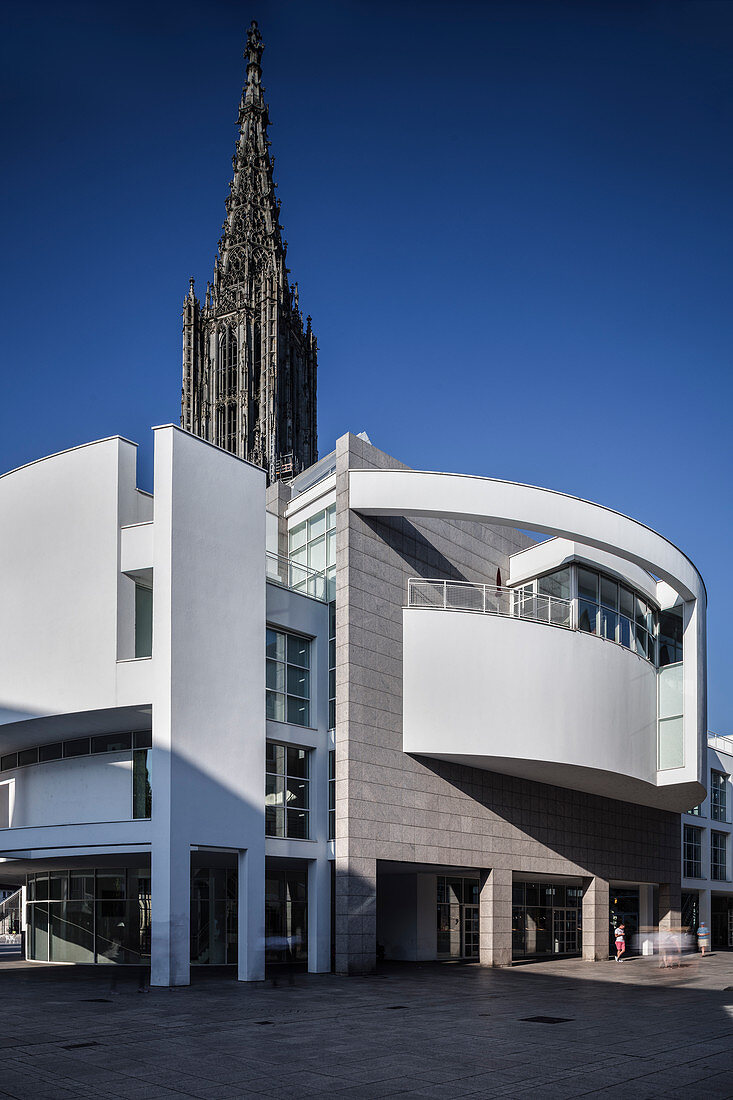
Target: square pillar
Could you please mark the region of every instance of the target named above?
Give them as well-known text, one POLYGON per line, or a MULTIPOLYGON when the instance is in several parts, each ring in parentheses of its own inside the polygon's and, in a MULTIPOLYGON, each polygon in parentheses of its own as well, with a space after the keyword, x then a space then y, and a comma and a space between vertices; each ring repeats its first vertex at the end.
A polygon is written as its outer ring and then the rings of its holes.
POLYGON ((367 858, 341 858, 337 856, 335 884, 335 920, 336 972, 342 974, 362 974, 374 972, 376 966, 376 895, 377 887, 376 860, 367 858))
POLYGON ((585 881, 582 904, 582 958, 587 961, 605 960, 609 958, 609 881, 596 877, 585 881))
POLYGON ((491 871, 482 873, 480 883, 479 938, 479 960, 481 965, 495 967, 511 965, 512 959, 512 870, 495 868, 491 871))
POLYGON ((679 883, 659 883, 659 931, 679 930, 681 924, 681 891, 679 883))
POLYGON ((642 955, 649 956, 654 954, 654 939, 653 886, 649 884, 640 884, 639 889, 639 950, 642 955))
POLYGON ((315 973, 329 973, 331 968, 331 875, 330 862, 324 858, 310 861, 308 868, 307 886, 308 892, 308 971, 315 973))
POLYGON ((151 986, 174 986, 190 984, 190 869, 191 859, 189 846, 181 844, 171 845, 167 848, 154 846, 151 857, 151 986))
POLYGON ((264 981, 265 972, 265 934, 264 917, 265 903, 264 892, 265 880, 264 847, 259 845, 256 849, 240 850, 238 854, 238 907, 237 912, 238 928, 237 977, 239 981, 264 981))

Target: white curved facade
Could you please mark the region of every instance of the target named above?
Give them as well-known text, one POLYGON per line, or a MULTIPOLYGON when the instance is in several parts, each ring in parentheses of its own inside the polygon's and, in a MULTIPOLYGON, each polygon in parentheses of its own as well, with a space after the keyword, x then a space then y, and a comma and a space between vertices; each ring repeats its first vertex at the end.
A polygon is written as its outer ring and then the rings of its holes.
POLYGON ((404 612, 404 751, 681 812, 704 797, 703 766, 706 751, 705 590, 700 575, 686 556, 661 536, 633 520, 589 502, 529 486, 472 477, 398 470, 351 470, 349 477, 350 507, 364 515, 470 520, 543 532, 556 537, 510 557, 509 588, 573 563, 594 569, 623 591, 642 594, 649 616, 677 605, 684 627, 684 659, 673 674, 611 639, 578 630, 578 593, 574 588, 563 627, 523 617, 510 605, 494 613, 457 610, 460 587, 455 587, 444 606, 407 607, 404 612), (673 727, 665 710, 670 686, 681 695, 673 727))

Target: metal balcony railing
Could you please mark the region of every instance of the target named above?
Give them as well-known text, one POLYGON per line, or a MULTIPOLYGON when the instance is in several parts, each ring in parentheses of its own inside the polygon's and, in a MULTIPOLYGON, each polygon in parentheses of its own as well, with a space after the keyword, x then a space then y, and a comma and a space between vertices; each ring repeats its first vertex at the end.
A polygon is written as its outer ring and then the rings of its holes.
POLYGON ((559 597, 524 592, 503 587, 467 582, 438 581, 410 579, 408 583, 408 606, 412 608, 429 608, 451 610, 471 611, 543 622, 568 629, 574 629, 572 601, 559 597))
POLYGON ((267 551, 266 558, 266 579, 282 586, 302 593, 325 602, 327 598, 327 584, 325 574, 311 569, 306 566, 293 562, 286 557, 267 551))

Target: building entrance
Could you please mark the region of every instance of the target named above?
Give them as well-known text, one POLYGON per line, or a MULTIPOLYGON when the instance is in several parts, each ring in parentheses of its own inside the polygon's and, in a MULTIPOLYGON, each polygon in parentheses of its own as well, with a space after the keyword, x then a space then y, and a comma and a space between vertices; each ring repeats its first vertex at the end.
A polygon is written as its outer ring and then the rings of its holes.
POLYGON ((512 957, 516 960, 524 958, 534 959, 556 955, 574 955, 580 953, 582 945, 582 887, 575 884, 543 881, 539 882, 514 882, 512 889, 512 957))
POLYGON ((625 929, 626 956, 639 955, 639 888, 616 887, 612 885, 610 889, 609 930, 609 955, 615 955, 615 929, 623 922, 625 929))
POLYGON ((477 959, 479 955, 479 878, 437 876, 437 955, 439 959, 477 959))

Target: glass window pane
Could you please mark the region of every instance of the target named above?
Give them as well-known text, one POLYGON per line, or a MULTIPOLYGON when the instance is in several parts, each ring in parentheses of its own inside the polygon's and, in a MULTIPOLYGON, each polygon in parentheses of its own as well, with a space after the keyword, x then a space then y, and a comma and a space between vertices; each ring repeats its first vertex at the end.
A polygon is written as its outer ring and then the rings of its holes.
POLYGON ((289 548, 291 552, 296 549, 306 544, 306 523, 303 522, 291 528, 289 534, 289 548))
POLYGON ((618 603, 618 584, 608 578, 601 576, 600 581, 600 587, 601 603, 612 610, 616 610, 618 603))
POLYGON ((13 769, 18 765, 18 754, 17 753, 6 754, 0 758, 0 770, 3 771, 13 769))
POLYGON ((336 505, 334 504, 328 508, 326 512, 327 526, 328 529, 333 529, 336 525, 336 505))
POLYGON ((153 612, 153 594, 152 589, 136 583, 135 588, 135 658, 146 658, 152 656, 153 612))
POLYGON ((285 771, 285 749, 282 745, 268 741, 266 744, 266 771, 284 775, 285 771))
POLYGON ((286 801, 285 794, 285 778, 280 775, 267 773, 266 776, 266 783, 265 802, 266 806, 284 806, 286 801))
POLYGON ((287 693, 305 698, 309 698, 309 670, 290 665, 287 665, 287 693))
POLYGON ((96 879, 96 895, 98 899, 124 899, 126 895, 125 885, 125 870, 118 872, 97 872, 96 879))
POLYGON ((598 629, 598 605, 582 600, 578 600, 578 630, 590 633, 597 633, 598 629))
POLYGON ((297 777, 308 778, 308 766, 309 750, 292 747, 287 747, 287 775, 297 777))
POLYGON ((150 769, 149 763, 151 750, 145 749, 135 749, 133 753, 133 819, 150 819, 152 810, 152 791, 150 769))
POLYGON ((308 839, 309 835, 309 814, 307 810, 293 809, 290 808, 286 811, 287 815, 287 833, 288 837, 300 839, 308 839))
POLYGON ((336 544, 335 531, 330 531, 327 536, 326 564, 328 568, 336 564, 336 544))
POLYGON ((660 669, 658 673, 659 699, 659 717, 663 719, 681 715, 683 711, 683 667, 680 663, 660 669))
POLYGON ((309 668, 309 662, 310 644, 309 640, 293 635, 287 635, 287 660, 289 664, 296 665, 300 667, 309 668))
POLYGON ((18 766, 25 766, 38 763, 38 748, 31 748, 18 751, 18 766))
POLYGON ((272 720, 285 721, 285 695, 271 691, 266 691, 266 717, 272 720))
POLYGON ((66 871, 60 872, 51 872, 49 878, 49 899, 55 901, 63 901, 67 900, 68 894, 68 876, 66 871))
POLYGON ((659 741, 658 766, 659 770, 684 767, 683 718, 671 718, 659 721, 659 741))
POLYGON ((309 705, 307 701, 293 696, 287 696, 287 722, 304 726, 309 726, 309 705))
POLYGON ((286 803, 289 808, 308 808, 308 789, 309 785, 307 780, 288 777, 285 799, 286 803))
POLYGON ((580 598, 594 602, 598 602, 598 576, 595 572, 578 566, 578 594, 580 598))
POLYGON ((117 733, 96 736, 92 738, 91 747, 91 752, 95 753, 125 751, 130 749, 132 744, 132 733, 117 733))
POLYGON ((63 747, 62 742, 41 746, 39 749, 39 762, 43 762, 60 759, 62 757, 63 747))
POLYGON ((266 662, 266 687, 271 690, 282 692, 285 690, 285 665, 279 662, 268 659, 266 662))
POLYGON ((635 610, 636 624, 646 629, 648 608, 646 603, 637 595, 635 598, 635 610))
POLYGON ((284 661, 285 657, 285 634, 267 627, 266 636, 266 656, 272 659, 284 661))
MULTIPOLYGON (((308 556, 307 545, 304 544, 301 548, 291 551, 289 558, 293 566, 307 566, 308 560, 308 556)), ((293 569, 291 578, 293 583, 297 583, 303 580, 304 576, 303 572, 293 569)))
POLYGON ((622 615, 619 619, 619 628, 618 639, 621 644, 627 648, 632 648, 632 625, 630 619, 622 615))
POLYGON ((600 630, 601 636, 610 640, 616 640, 617 621, 618 617, 615 611, 602 606, 600 612, 600 619, 601 623, 600 630))
POLYGON ((326 517, 325 510, 311 517, 308 521, 308 541, 310 542, 324 534, 326 529, 326 517))
POLYGON ((308 544, 308 564, 310 568, 316 571, 321 572, 326 568, 326 551, 325 536, 322 536, 318 539, 308 544))
POLYGON ((620 586, 620 612, 630 618, 633 618, 634 612, 634 597, 632 592, 623 586, 620 586))
POLYGON ((570 571, 569 566, 550 574, 539 578, 537 584, 539 593, 542 594, 565 599, 570 599, 570 571))
POLYGON ((265 807, 265 831, 267 836, 277 836, 281 837, 285 835, 284 828, 284 824, 285 820, 284 816, 285 812, 283 808, 269 807, 265 807))
POLYGON ((134 733, 134 747, 139 749, 152 747, 152 732, 148 730, 144 731, 139 731, 134 733))
POLYGON ((90 738, 83 738, 70 741, 63 742, 63 754, 65 758, 89 754, 90 748, 90 738))

